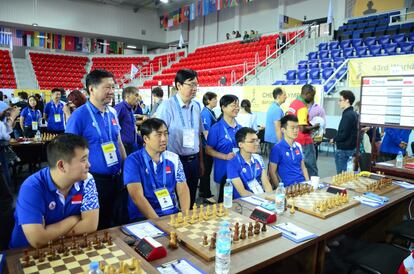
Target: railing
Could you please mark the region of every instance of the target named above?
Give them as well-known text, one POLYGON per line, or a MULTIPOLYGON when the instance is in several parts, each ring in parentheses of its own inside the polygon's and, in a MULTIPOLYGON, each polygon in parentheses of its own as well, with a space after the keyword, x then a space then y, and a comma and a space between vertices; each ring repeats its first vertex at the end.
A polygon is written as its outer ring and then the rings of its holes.
POLYGON ((257 74, 258 70, 263 64, 267 65, 271 58, 275 58, 272 63, 276 61, 282 56, 281 52, 285 49, 286 49, 288 45, 295 41, 295 44, 289 48, 289 49, 293 48, 298 45, 299 42, 304 40, 305 38, 306 40, 306 34, 309 34, 309 29, 311 33, 312 32, 317 30, 311 28, 317 24, 315 23, 311 23, 313 24, 308 25, 302 29, 298 30, 298 33, 281 47, 276 49, 273 53, 268 56, 263 60, 261 62, 257 62, 253 68, 247 72, 240 78, 233 83, 232 85, 236 85, 242 83, 247 76, 250 75, 257 74), (299 38, 304 38, 302 39, 296 40, 299 38))
POLYGON ((407 13, 402 13, 390 16, 389 19, 389 25, 399 25, 403 23, 407 23, 414 22, 414 12, 405 12, 407 13), (396 19, 394 23, 393 21, 393 17, 394 18, 396 19), (412 18, 407 18, 407 17, 411 17, 412 18))
POLYGON ((341 76, 340 78, 336 78, 336 75, 340 72, 343 67, 347 66, 349 59, 346 59, 334 72, 323 84, 325 85, 326 84, 333 80, 335 80, 335 83, 325 92, 328 94, 335 88, 336 84, 344 78, 347 74, 347 72, 342 75, 341 76))

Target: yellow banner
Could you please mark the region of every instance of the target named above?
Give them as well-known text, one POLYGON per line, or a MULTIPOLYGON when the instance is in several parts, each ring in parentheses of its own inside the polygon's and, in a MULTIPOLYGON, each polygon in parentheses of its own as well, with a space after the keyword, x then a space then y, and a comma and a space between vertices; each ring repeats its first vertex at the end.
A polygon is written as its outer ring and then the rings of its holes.
POLYGON ((404 0, 375 0, 371 1, 363 0, 348 0, 346 5, 352 9, 352 17, 364 16, 382 12, 394 10, 400 10, 405 7, 404 0))
POLYGON ((414 74, 414 55, 402 55, 400 56, 372 57, 368 58, 363 58, 351 59, 348 64, 348 83, 350 87, 359 87, 361 83, 361 76, 401 75, 414 74))
MULTIPOLYGON (((251 108, 253 112, 267 112, 270 105, 274 100, 272 93, 277 86, 244 86, 243 89, 243 99, 248 99, 251 103, 252 107, 251 108)), ((279 86, 286 92, 287 96, 286 102, 280 106, 284 112, 286 112, 290 103, 294 100, 300 95, 301 91, 302 85, 292 85, 288 86, 279 86)), ((323 87, 319 85, 315 85, 316 92, 315 97, 315 103, 321 104, 321 96, 323 89, 323 87)))
POLYGON ((41 95, 42 96, 44 101, 46 102, 50 101, 51 91, 49 90, 39 90, 21 89, 14 89, 13 93, 15 97, 18 97, 18 93, 23 91, 27 93, 29 95, 27 96, 35 95, 36 93, 41 95))

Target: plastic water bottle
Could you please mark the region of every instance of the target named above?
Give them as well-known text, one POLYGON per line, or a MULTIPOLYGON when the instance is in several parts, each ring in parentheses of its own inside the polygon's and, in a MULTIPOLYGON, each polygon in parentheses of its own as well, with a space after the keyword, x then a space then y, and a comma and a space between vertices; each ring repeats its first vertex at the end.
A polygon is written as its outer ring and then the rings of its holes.
POLYGON ((41 141, 41 134, 39 130, 38 129, 35 135, 35 141, 41 141))
POLYGON ((347 172, 354 172, 354 163, 353 158, 354 157, 350 156, 347 162, 347 172))
POLYGON ((401 151, 399 151, 397 156, 396 159, 396 167, 398 168, 402 168, 403 166, 403 155, 401 151))
POLYGON ((217 234, 216 248, 215 267, 215 272, 218 274, 225 274, 229 273, 230 269, 230 265, 231 243, 231 233, 228 222, 225 221, 220 224, 220 229, 217 234))
POLYGON ((233 187, 231 179, 226 179, 226 182, 224 186, 224 193, 223 206, 226 208, 232 208, 233 192, 233 187))
POLYGON ((283 182, 280 182, 276 190, 275 195, 275 210, 276 214, 280 214, 279 215, 283 213, 285 209, 285 190, 283 182))
POLYGON ((88 274, 103 274, 103 273, 99 268, 99 263, 95 261, 94 261, 90 263, 89 268, 88 274))

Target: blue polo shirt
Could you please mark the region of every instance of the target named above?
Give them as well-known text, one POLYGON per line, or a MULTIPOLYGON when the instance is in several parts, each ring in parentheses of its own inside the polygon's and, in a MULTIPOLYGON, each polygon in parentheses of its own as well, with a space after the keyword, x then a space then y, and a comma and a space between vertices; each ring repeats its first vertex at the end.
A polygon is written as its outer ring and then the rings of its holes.
MULTIPOLYGON (((227 170, 227 178, 230 179, 240 178, 242 182, 245 189, 252 192, 252 191, 247 183, 251 181, 255 178, 262 185, 261 178, 262 172, 265 168, 263 160, 261 156, 257 154, 252 154, 251 158, 250 163, 246 162, 238 152, 235 158, 228 161, 227 170)), ((233 185, 233 198, 236 199, 241 197, 236 188, 233 185)))
POLYGON ((276 135, 274 122, 276 121, 280 121, 281 119, 284 115, 283 111, 280 106, 280 105, 275 102, 273 102, 268 109, 266 116, 266 120, 265 135, 264 139, 266 142, 275 144, 279 142, 281 140, 277 140, 277 136, 276 135))
POLYGON ((136 139, 136 134, 135 121, 134 114, 132 108, 127 102, 123 101, 119 103, 114 107, 117 113, 117 114, 121 129, 120 131, 122 142, 128 144, 135 144, 137 140, 136 139))
POLYGON ((61 131, 65 130, 64 121, 64 115, 63 110, 64 104, 63 102, 59 102, 56 106, 52 100, 45 105, 44 112, 47 116, 47 129, 51 131, 61 131), (55 114, 59 114, 60 116, 60 122, 55 122, 55 114))
MULTIPOLYGON (((132 183, 140 183, 143 189, 144 195, 156 213, 160 216, 168 215, 178 212, 175 190, 177 184, 185 183, 186 179, 182 165, 177 154, 169 151, 165 151, 161 155, 159 163, 154 163, 144 147, 142 149, 129 155, 125 161, 123 176, 125 186, 132 183), (165 173, 166 177, 165 187, 167 188, 171 196, 174 206, 173 208, 165 211, 162 210, 154 191, 164 187, 163 178, 163 173, 165 173), (164 166, 164 160, 165 162, 165 171, 163 170, 164 166)), ((129 195, 128 200, 128 206, 129 216, 131 220, 144 217, 143 216, 129 195)))
POLYGON ((407 151, 400 148, 399 145, 402 142, 408 143, 409 138, 411 131, 411 130, 406 129, 386 128, 384 131, 385 134, 381 144, 380 151, 380 152, 392 154, 397 154, 401 151, 404 156, 406 152, 407 151))
POLYGON ((46 167, 28 177, 22 185, 20 189, 16 204, 15 215, 15 224, 12 235, 10 245, 11 248, 25 247, 30 245, 22 229, 22 225, 29 224, 41 224, 50 225, 61 221, 70 216, 79 215, 83 212, 99 208, 98 195, 96 188, 95 181, 90 173, 85 181, 76 182, 70 190, 66 198, 61 194, 52 180, 49 167, 46 167))
MULTIPOLYGON (((210 128, 207 141, 207 145, 217 151, 221 153, 227 154, 233 151, 233 148, 238 148, 235 138, 235 133, 242 127, 237 123, 235 128, 233 128, 227 124, 224 119, 221 119, 210 128)), ((226 174, 227 170, 227 160, 217 159, 219 158, 214 158, 214 181, 219 184, 223 178, 226 174)))
POLYGON ((21 112, 20 116, 23 117, 24 117, 24 126, 32 128, 32 122, 34 121, 40 123, 40 119, 42 118, 42 114, 41 114, 40 110, 34 110, 28 107, 25 107, 21 112))
MULTIPOLYGON (((204 129, 204 131, 209 131, 212 125, 217 122, 217 120, 214 112, 208 108, 206 107, 204 107, 200 114, 202 122, 204 129)), ((207 140, 206 141, 203 134, 202 142, 203 140, 203 147, 205 147, 207 140)))
POLYGON ((302 149, 300 143, 294 142, 291 148, 284 138, 279 143, 275 145, 271 151, 269 161, 277 165, 277 171, 279 175, 281 182, 283 182, 285 187, 290 185, 296 183, 304 182, 305 180, 301 167, 301 163, 303 159, 302 149))
POLYGON ((75 110, 70 117, 67 124, 65 133, 71 133, 82 136, 89 142, 89 161, 91 165, 90 170, 92 173, 96 173, 104 175, 114 175, 120 172, 121 166, 121 158, 118 141, 118 137, 120 130, 119 123, 117 118, 116 111, 109 106, 104 113, 99 112, 101 111, 88 101, 88 102, 75 110), (114 143, 118 160, 118 163, 108 167, 104 155, 102 148, 102 143, 106 143, 111 141, 114 143), (88 109, 88 104, 91 109, 102 135, 102 140, 95 125, 88 109), (111 129, 111 136, 108 134, 111 129))

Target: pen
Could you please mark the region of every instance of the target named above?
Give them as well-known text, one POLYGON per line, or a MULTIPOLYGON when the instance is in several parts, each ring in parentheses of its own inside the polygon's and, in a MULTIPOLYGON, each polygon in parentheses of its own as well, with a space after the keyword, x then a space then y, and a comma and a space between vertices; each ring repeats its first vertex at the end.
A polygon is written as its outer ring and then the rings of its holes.
POLYGON ((281 227, 277 225, 274 226, 274 227, 281 230, 291 234, 295 236, 296 236, 298 235, 294 232, 285 228, 281 227))
POLYGON ((174 270, 178 273, 181 274, 182 273, 175 265, 176 263, 180 263, 178 262, 173 262, 171 265, 174 270))

